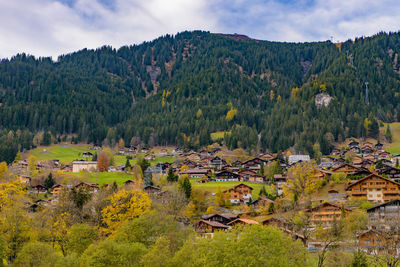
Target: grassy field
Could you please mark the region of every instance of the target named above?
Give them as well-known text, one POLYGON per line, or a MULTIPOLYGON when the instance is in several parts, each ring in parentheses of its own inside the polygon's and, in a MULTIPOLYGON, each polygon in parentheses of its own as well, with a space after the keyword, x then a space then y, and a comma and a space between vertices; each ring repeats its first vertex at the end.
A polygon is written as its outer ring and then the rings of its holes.
MULTIPOLYGON (((192 188, 201 188, 207 191, 216 193, 218 189, 218 187, 220 187, 222 191, 233 187, 238 184, 243 183, 241 182, 228 181, 224 182, 215 182, 201 183, 197 183, 195 179, 191 179, 192 184, 192 188)), ((265 185, 267 192, 271 190, 269 186, 267 185, 260 184, 248 182, 243 182, 244 184, 245 184, 253 188, 252 198, 254 199, 254 200, 258 198, 260 190, 265 185)))
POLYGON ((121 172, 81 172, 77 173, 68 173, 58 174, 60 178, 71 179, 79 179, 79 180, 91 183, 98 183, 99 185, 110 184, 111 184, 115 181, 118 185, 123 185, 125 181, 132 179, 132 176, 129 174, 121 172))
POLYGON ((59 159, 62 164, 70 163, 75 160, 84 159, 86 158, 80 157, 77 154, 88 151, 89 145, 53 145, 46 147, 39 147, 30 151, 30 154, 36 157, 40 161, 44 161, 54 159, 59 159))
MULTIPOLYGON (((400 154, 400 122, 396 122, 394 123, 390 123, 390 127, 392 132, 392 136, 393 142, 389 144, 385 144, 384 149, 392 154, 400 154)), ((381 134, 385 134, 384 133, 386 129, 386 123, 384 127, 385 128, 381 128, 381 134)))
MULTIPOLYGON (((79 160, 81 159, 85 160, 86 158, 77 156, 81 153, 89 151, 89 145, 75 145, 69 144, 67 145, 54 145, 46 147, 39 147, 30 151, 29 153, 34 156, 40 161, 45 161, 53 159, 59 159, 62 164, 68 164, 75 160, 79 160)), ((150 161, 152 165, 156 165, 157 163, 162 162, 162 163, 167 162, 172 163, 175 159, 172 157, 163 156, 165 157, 158 157, 154 160, 150 161)), ((126 162, 126 156, 114 155, 114 164, 117 166, 124 165, 126 162)), ((136 164, 136 159, 130 160, 131 165, 136 164)), ((90 152, 94 153, 93 151, 90 152)))

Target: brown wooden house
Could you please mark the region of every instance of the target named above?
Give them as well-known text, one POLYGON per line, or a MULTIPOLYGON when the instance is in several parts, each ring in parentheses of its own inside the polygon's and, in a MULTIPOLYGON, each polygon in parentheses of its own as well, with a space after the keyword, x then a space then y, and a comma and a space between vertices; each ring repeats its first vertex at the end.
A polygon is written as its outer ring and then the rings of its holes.
POLYGON ((311 221, 312 225, 318 225, 331 226, 335 220, 340 221, 343 211, 346 215, 352 211, 335 204, 327 202, 326 202, 313 208, 306 210, 307 212, 311 213, 311 221))
POLYGON ((391 200, 398 199, 400 198, 400 184, 389 179, 375 174, 371 174, 355 182, 348 185, 346 189, 346 194, 351 197, 357 199, 365 198, 369 201, 380 203, 387 202, 391 200))
POLYGON ((199 234, 206 237, 212 237, 214 232, 226 230, 231 228, 232 227, 223 224, 216 221, 213 221, 201 220, 194 224, 195 231, 199 234))
POLYGON ((331 171, 334 173, 345 173, 347 175, 352 175, 357 173, 362 169, 359 167, 357 167, 353 165, 348 163, 345 163, 341 165, 332 169, 331 171))

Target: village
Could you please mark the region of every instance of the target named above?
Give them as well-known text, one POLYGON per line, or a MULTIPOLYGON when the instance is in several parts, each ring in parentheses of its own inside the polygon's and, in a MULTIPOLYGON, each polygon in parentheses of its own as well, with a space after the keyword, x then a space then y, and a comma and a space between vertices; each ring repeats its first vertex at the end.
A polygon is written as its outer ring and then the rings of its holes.
POLYGON ((121 187, 127 190, 143 190, 156 202, 163 204, 170 198, 171 183, 166 178, 172 175, 178 180, 185 178, 190 180, 192 196, 196 190, 201 190, 205 197, 203 201, 207 211, 199 209, 188 213, 185 224, 190 224, 200 237, 211 238, 216 231, 227 231, 239 226, 255 224, 275 226, 294 238, 300 240, 309 251, 323 251, 334 245, 345 247, 350 250, 361 248, 364 252, 372 255, 383 254, 389 243, 400 240, 398 225, 400 217, 400 170, 399 165, 400 155, 391 154, 385 151, 381 143, 359 142, 353 139, 342 147, 333 149, 331 155, 312 160, 309 155, 293 155, 289 152, 280 154, 264 153, 252 157, 228 150, 222 146, 215 144, 199 151, 183 151, 178 148, 161 148, 155 152, 150 149, 140 149, 136 147, 120 148, 115 154, 128 160, 125 165, 108 166, 103 172, 113 174, 114 182, 106 183, 100 178, 95 182, 77 178, 69 179, 61 179, 71 174, 81 174, 100 173, 99 165, 102 148, 98 146, 91 147, 75 156, 81 159, 65 164, 56 158, 49 160, 30 163, 28 158, 15 161, 8 169, 25 185, 32 201, 29 205, 29 210, 34 213, 43 207, 57 203, 59 194, 71 190, 81 190, 95 194, 101 190, 113 187, 121 187), (328 231, 352 214, 355 220, 366 222, 354 231, 354 236, 335 240, 318 238, 317 231, 328 231), (130 165, 129 159, 133 161, 138 158, 148 163, 141 176, 134 167, 130 165), (47 175, 51 176, 53 183, 46 182, 47 175), (169 162, 159 162, 165 158, 169 162))

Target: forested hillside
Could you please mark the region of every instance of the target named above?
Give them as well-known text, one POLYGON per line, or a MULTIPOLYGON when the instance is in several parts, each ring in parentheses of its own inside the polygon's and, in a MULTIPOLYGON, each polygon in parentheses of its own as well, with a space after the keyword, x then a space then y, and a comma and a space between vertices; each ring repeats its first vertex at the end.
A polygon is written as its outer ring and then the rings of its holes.
MULTIPOLYGON (((399 33, 381 33, 369 38, 360 38, 340 44, 328 42, 294 44, 253 40, 233 35, 220 35, 197 31, 161 37, 151 42, 115 49, 104 47, 94 50, 83 50, 59 57, 56 63, 48 58, 35 58, 24 54, 0 61, 0 123, 3 130, 0 145, 4 159, 9 161, 17 150, 30 148, 33 144, 33 136, 39 132, 49 132, 55 141, 61 141, 68 135, 75 134, 74 142, 113 143, 123 137, 125 143, 155 145, 173 144, 187 148, 194 148, 211 143, 210 132, 226 131, 224 142, 231 148, 241 147, 250 150, 268 150, 275 152, 296 145, 297 151, 312 153, 312 144, 319 143, 323 153, 328 153, 331 143, 352 136, 377 135, 377 119, 387 122, 398 121, 400 116, 400 37, 399 33), (327 107, 316 108, 314 97, 323 90, 334 98, 327 107), (365 98, 365 82, 369 83, 368 103, 365 98)), ((49 142, 48 133, 41 141, 49 142)))

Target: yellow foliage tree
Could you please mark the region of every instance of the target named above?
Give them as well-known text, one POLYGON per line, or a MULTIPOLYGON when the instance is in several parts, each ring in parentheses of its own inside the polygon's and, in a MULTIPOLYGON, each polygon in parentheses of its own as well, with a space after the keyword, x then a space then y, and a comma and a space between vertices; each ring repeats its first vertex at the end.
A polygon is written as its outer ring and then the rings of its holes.
POLYGON ((277 100, 279 102, 281 102, 281 97, 282 96, 278 95, 277 100))
POLYGON ((8 171, 8 167, 6 162, 1 162, 0 165, 0 178, 4 178, 6 175, 8 171))
POLYGON ((56 216, 53 217, 53 221, 51 224, 51 233, 53 245, 53 247, 56 243, 60 248, 61 250, 64 255, 66 254, 65 247, 67 243, 67 238, 69 230, 69 228, 67 222, 71 215, 66 212, 64 212, 56 216))
POLYGON ((322 84, 320 85, 320 89, 323 93, 324 92, 327 90, 326 84, 322 84))
POLYGON ((122 149, 126 146, 125 145, 123 138, 120 138, 119 143, 119 148, 122 149))
POLYGON ((36 170, 37 165, 38 161, 36 157, 32 155, 31 154, 28 158, 28 167, 31 172, 36 170))
POLYGON ((151 206, 151 199, 147 194, 142 191, 127 191, 123 189, 114 194, 109 198, 110 204, 103 209, 101 213, 103 218, 102 221, 106 227, 102 229, 105 234, 115 234, 116 230, 125 222, 133 219, 149 211, 151 206))
POLYGON ((270 90, 270 101, 273 101, 275 96, 275 94, 273 90, 270 90))
POLYGON ((196 112, 196 117, 198 120, 201 116, 202 117, 203 114, 201 109, 198 109, 197 114, 196 112))
POLYGON ((299 90, 299 88, 297 87, 293 88, 292 87, 291 96, 293 98, 295 98, 299 90))
POLYGON ((233 119, 237 114, 238 110, 232 107, 231 108, 228 112, 227 111, 226 118, 225 118, 227 122, 228 120, 228 122, 233 120, 233 119))
POLYGON ((215 208, 213 206, 209 206, 206 211, 206 214, 214 214, 215 212, 215 208))
POLYGON ((290 199, 296 201, 301 198, 305 194, 310 194, 316 190, 320 186, 320 182, 316 175, 317 169, 315 165, 309 162, 303 162, 297 164, 289 169, 287 173, 287 182, 283 189, 285 196, 290 199))
POLYGON ((372 122, 372 121, 367 118, 365 118, 363 125, 366 132, 366 136, 368 136, 369 132, 369 127, 372 122))
POLYGON ((1 183, 0 184, 0 210, 4 207, 11 206, 15 199, 19 199, 23 197, 25 192, 24 187, 18 180, 12 180, 11 182, 1 183))

